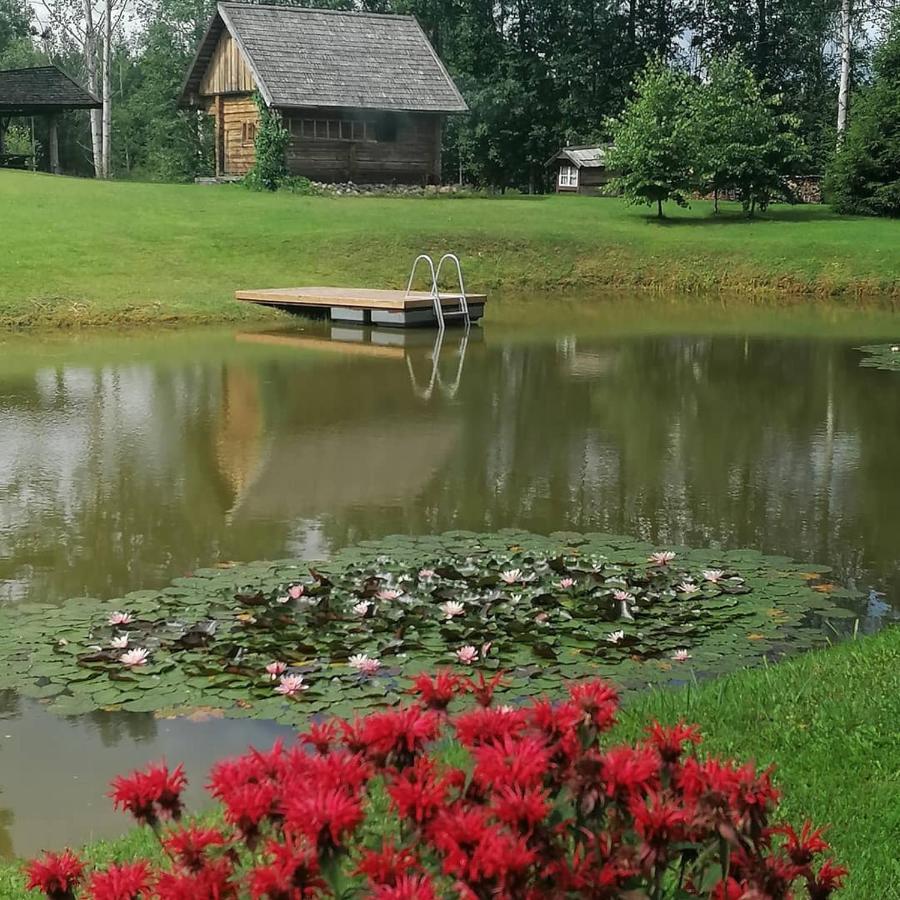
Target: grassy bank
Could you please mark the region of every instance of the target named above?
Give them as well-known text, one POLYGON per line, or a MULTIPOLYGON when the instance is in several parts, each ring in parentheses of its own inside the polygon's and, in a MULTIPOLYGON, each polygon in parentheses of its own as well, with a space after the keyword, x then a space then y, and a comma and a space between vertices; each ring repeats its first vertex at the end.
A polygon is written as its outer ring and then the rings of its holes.
MULTIPOLYGON (((630 703, 614 737, 632 739, 653 717, 670 723, 683 718, 703 724, 706 752, 755 759, 760 765, 777 764, 777 782, 785 793, 782 809, 784 816, 798 823, 808 816, 818 823, 832 823, 830 838, 838 858, 852 868, 847 887, 840 895, 845 900, 889 900, 900 896, 900 862, 896 853, 900 832, 900 628, 894 628, 879 635, 799 657, 770 669, 747 671, 698 686, 651 694, 630 703)), ((88 858, 99 863, 157 851, 147 832, 133 831, 117 842, 95 844, 87 849, 88 858)), ((0 865, 0 897, 10 900, 26 897, 18 864, 0 865)))
POLYGON ((836 217, 823 207, 775 207, 762 219, 748 223, 735 207, 714 218, 707 202, 696 202, 689 211, 673 209, 669 221, 657 224, 643 209, 629 208, 617 200, 574 197, 483 199, 316 198, 253 194, 239 187, 106 183, 4 171, 0 173, 0 326, 93 325, 120 323, 250 320, 264 314, 231 301, 235 288, 309 283, 402 286, 412 257, 420 252, 453 249, 463 254, 471 286, 520 292, 607 287, 696 291, 711 289, 807 297, 900 295, 900 221, 836 217))

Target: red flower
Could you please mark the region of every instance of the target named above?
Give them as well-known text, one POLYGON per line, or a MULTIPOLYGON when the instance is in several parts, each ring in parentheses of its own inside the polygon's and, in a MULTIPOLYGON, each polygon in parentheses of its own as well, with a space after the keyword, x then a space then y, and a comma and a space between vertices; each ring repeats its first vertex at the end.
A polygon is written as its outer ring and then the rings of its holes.
POLYGON ((782 834, 786 838, 784 848, 795 865, 803 866, 809 865, 815 855, 829 849, 829 845, 822 837, 824 829, 814 829, 812 823, 808 820, 803 823, 799 837, 793 827, 786 823, 772 829, 771 834, 782 834))
POLYGON ((533 787, 541 784, 549 766, 550 754, 542 737, 527 735, 519 738, 508 736, 489 745, 476 747, 474 751, 475 761, 473 780, 481 789, 495 789, 499 786, 508 785, 526 787, 533 787))
POLYGON ((570 701, 554 704, 545 699, 534 702, 530 712, 530 718, 534 726, 544 734, 551 748, 554 762, 564 770, 578 754, 581 749, 581 739, 579 733, 579 726, 583 719, 583 712, 579 706, 570 701))
POLYGON ((156 900, 237 900, 239 893, 238 888, 232 881, 233 870, 231 864, 226 858, 208 862, 202 869, 194 873, 182 873, 164 872, 160 874, 155 888, 156 900))
POLYGON ((426 745, 436 739, 440 731, 441 724, 440 719, 436 713, 413 706, 406 709, 370 715, 363 721, 361 735, 368 756, 380 766, 390 761, 399 767, 411 764, 415 756, 421 752, 426 745))
POLYGON ((710 900, 741 900, 747 895, 747 888, 731 876, 725 881, 721 881, 714 886, 710 895, 710 900))
POLYGON ((312 723, 306 733, 300 735, 300 739, 304 744, 311 745, 320 754, 327 754, 335 741, 337 736, 338 726, 336 721, 332 720, 325 723, 312 723))
POLYGON ((582 711, 586 720, 600 731, 606 731, 615 724, 615 717, 618 707, 618 695, 616 689, 611 685, 599 679, 591 681, 577 683, 572 685, 569 691, 570 698, 582 711))
POLYGON ((207 787, 211 795, 221 800, 236 790, 250 784, 258 784, 263 778, 263 774, 260 769, 258 760, 252 756, 247 755, 222 761, 213 766, 210 776, 210 780, 207 787))
POLYGON ((664 762, 670 764, 676 762, 681 757, 686 743, 690 743, 696 746, 702 741, 698 726, 694 725, 687 725, 681 722, 671 727, 665 727, 654 721, 646 730, 649 736, 648 744, 656 748, 664 762))
POLYGON ((466 678, 464 687, 467 692, 472 694, 479 706, 486 707, 490 707, 493 701, 493 696, 497 688, 503 685, 505 673, 501 671, 495 674, 491 679, 486 681, 483 672, 479 672, 477 682, 470 678, 466 678))
POLYGON ((844 879, 849 870, 841 866, 835 865, 832 860, 826 860, 821 866, 816 876, 808 881, 808 887, 810 900, 828 900, 832 893, 842 887, 844 879))
POLYGON ((242 838, 252 848, 259 836, 260 826, 263 821, 277 812, 278 791, 273 785, 249 783, 233 790, 222 799, 225 810, 225 818, 227 822, 237 828, 242 838))
POLYGON ((363 788, 372 775, 372 767, 364 758, 357 754, 342 749, 305 759, 305 771, 300 771, 300 766, 296 767, 292 775, 292 779, 299 775, 304 782, 311 782, 325 788, 343 788, 355 793, 363 788))
POLYGON ((284 844, 272 840, 267 846, 267 852, 272 861, 267 865, 255 867, 250 873, 250 895, 253 900, 301 900, 305 897, 316 896, 327 887, 320 876, 318 860, 314 852, 306 846, 296 843, 289 838, 284 844))
POLYGON ((424 673, 417 676, 413 682, 413 686, 408 690, 418 696, 426 708, 438 711, 444 711, 456 695, 464 691, 464 682, 458 675, 445 670, 432 677, 424 673))
POLYGON ((420 868, 419 860, 413 852, 406 848, 396 848, 392 842, 385 842, 380 851, 368 850, 364 852, 361 860, 356 869, 356 873, 365 876, 372 887, 386 886, 395 886, 401 878, 412 872, 416 871, 420 868))
POLYGON ((672 798, 650 793, 647 799, 636 799, 632 801, 631 806, 635 829, 642 839, 640 854, 640 863, 648 869, 663 865, 668 861, 672 845, 684 839, 689 816, 672 798))
POLYGON ((447 802, 448 784, 446 780, 436 776, 436 765, 433 760, 426 758, 418 758, 415 763, 398 774, 387 786, 387 791, 391 799, 391 804, 401 817, 410 819, 420 826, 431 821, 435 815, 447 802))
POLYGON ((285 824, 290 833, 304 836, 321 852, 329 852, 341 846, 346 838, 353 832, 363 819, 363 810, 358 798, 350 795, 344 790, 334 788, 324 789, 312 783, 306 790, 292 794, 284 803, 285 824))
POLYGON ((164 848, 184 867, 190 871, 197 871, 205 865, 206 859, 206 852, 209 847, 225 845, 227 841, 224 835, 217 829, 192 826, 166 836, 162 841, 164 848))
POLYGON ((507 737, 519 734, 526 728, 526 718, 523 711, 504 708, 478 708, 456 715, 452 722, 458 741, 464 746, 469 748, 502 740, 507 737))
POLYGON ((491 795, 490 808, 498 820, 521 832, 527 833, 546 818, 551 808, 547 792, 534 787, 500 785, 491 795))
POLYGON ((438 900, 431 880, 426 874, 410 874, 401 876, 394 885, 381 885, 375 888, 371 896, 377 900, 438 900))
POLYGON ((178 766, 171 773, 165 763, 148 766, 147 770, 134 772, 130 777, 118 776, 112 783, 111 797, 115 807, 125 809, 131 813, 139 824, 148 824, 155 827, 160 819, 169 818, 179 820, 182 811, 181 794, 187 783, 182 764, 178 766))
POLYGON ((91 876, 88 885, 88 892, 91 900, 137 900, 144 896, 149 896, 152 882, 149 864, 143 861, 119 865, 111 865, 107 870, 94 872, 91 876))
POLYGON ((602 758, 602 777, 606 785, 606 792, 609 797, 619 797, 628 798, 637 794, 642 794, 658 786, 659 778, 660 759, 655 749, 623 747, 610 749, 602 758))
POLYGON ((48 852, 40 859, 30 861, 26 868, 27 881, 26 886, 28 890, 40 890, 51 900, 71 900, 74 896, 74 890, 83 878, 84 865, 71 850, 67 849, 60 854, 48 852))

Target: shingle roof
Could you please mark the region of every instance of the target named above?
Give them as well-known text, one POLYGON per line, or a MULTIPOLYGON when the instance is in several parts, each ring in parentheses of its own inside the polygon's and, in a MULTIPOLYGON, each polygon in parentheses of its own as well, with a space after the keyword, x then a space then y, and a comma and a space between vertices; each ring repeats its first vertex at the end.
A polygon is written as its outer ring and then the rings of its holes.
POLYGON ((67 108, 97 108, 101 105, 98 99, 53 65, 31 68, 0 71, 0 114, 34 114, 67 108))
POLYGON ((576 146, 563 148, 548 161, 548 165, 558 160, 567 160, 579 168, 605 168, 605 161, 610 145, 599 145, 597 146, 576 146))
POLYGON ((185 84, 182 102, 197 94, 204 71, 224 27, 228 29, 239 46, 266 101, 276 108, 322 107, 346 107, 401 111, 462 112, 468 108, 415 18, 408 16, 350 12, 222 1, 203 40, 185 84))

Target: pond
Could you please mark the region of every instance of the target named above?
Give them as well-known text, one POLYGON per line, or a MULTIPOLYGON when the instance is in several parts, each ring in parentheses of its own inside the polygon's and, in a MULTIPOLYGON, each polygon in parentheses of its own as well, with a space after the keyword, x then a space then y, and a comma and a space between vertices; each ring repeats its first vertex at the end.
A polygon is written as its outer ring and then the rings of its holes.
MULTIPOLYGON (((900 331, 888 310, 766 307, 708 301, 557 299, 501 302, 467 340, 452 330, 437 344, 433 332, 368 332, 299 320, 262 330, 0 339, 0 604, 61 603, 72 596, 115 597, 228 561, 290 557, 320 558, 346 545, 391 534, 430 534, 457 528, 483 532, 512 527, 545 534, 562 529, 631 535, 658 545, 755 549, 832 567, 834 581, 862 591, 845 626, 874 631, 900 611, 900 481, 896 477, 896 424, 900 415, 900 375, 862 366, 857 346, 894 340, 900 331)), ((167 720, 145 713, 100 713, 60 719, 40 702, 0 692, 0 855, 20 854, 120 832, 124 824, 102 796, 111 775, 162 755, 187 762, 197 800, 208 762, 290 730, 260 721, 167 720)))

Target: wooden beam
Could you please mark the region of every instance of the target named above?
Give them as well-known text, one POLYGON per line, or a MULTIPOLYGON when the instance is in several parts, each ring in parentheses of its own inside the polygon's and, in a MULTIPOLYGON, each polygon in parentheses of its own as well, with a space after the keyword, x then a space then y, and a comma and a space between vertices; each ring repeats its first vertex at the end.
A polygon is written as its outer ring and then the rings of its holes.
MULTIPOLYGON (((235 293, 236 299, 251 302, 282 306, 335 307, 376 310, 401 311, 433 308, 432 294, 427 291, 415 291, 408 294, 402 290, 387 290, 323 287, 295 288, 256 290, 242 290, 235 293)), ((454 309, 459 306, 460 294, 441 291, 442 306, 454 309)), ((484 305, 486 294, 466 294, 470 305, 484 305)))
POLYGON ((62 171, 60 166, 59 155, 58 130, 58 116, 52 113, 48 118, 49 132, 48 130, 49 160, 50 170, 52 174, 60 175, 62 171))

